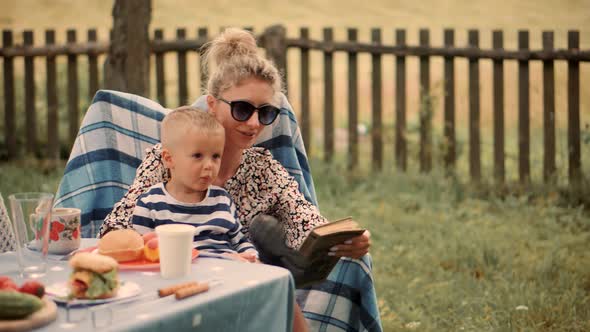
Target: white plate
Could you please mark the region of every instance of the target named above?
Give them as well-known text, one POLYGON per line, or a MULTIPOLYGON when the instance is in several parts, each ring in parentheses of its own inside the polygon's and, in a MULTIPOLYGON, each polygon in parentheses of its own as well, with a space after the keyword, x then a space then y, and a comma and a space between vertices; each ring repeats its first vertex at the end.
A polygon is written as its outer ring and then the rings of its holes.
MULTIPOLYGON (((121 283, 120 286, 115 297, 104 299, 72 299, 69 303, 71 305, 93 305, 122 300, 139 295, 141 291, 141 289, 139 285, 133 282, 126 281, 121 283)), ((46 293, 53 298, 54 301, 65 304, 68 302, 67 297, 69 293, 69 288, 67 282, 62 282, 50 285, 46 287, 46 293)))

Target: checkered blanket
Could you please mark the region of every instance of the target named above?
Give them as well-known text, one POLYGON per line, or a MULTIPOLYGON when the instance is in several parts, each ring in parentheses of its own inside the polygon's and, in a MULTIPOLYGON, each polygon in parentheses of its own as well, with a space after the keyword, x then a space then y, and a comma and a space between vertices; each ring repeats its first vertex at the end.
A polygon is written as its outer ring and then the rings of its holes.
MULTIPOLYGON (((168 111, 156 102, 139 96, 114 91, 102 90, 97 92, 84 118, 65 170, 55 201, 56 207, 76 207, 82 209, 82 236, 87 237, 96 237, 103 220, 116 202, 120 200, 135 177, 135 171, 143 159, 146 149, 159 141, 160 133, 160 122, 168 111)), ((303 310, 312 330, 323 331, 382 331, 371 272, 371 260, 368 254, 360 260, 341 259, 326 281, 313 287, 297 291, 297 299, 303 310)), ((267 148, 298 182, 300 190, 309 201, 317 205, 313 182, 301 136, 295 117, 287 100, 283 95, 281 105, 280 118, 262 132, 256 145, 267 148)), ((193 104, 199 108, 207 109, 204 95, 193 104)))

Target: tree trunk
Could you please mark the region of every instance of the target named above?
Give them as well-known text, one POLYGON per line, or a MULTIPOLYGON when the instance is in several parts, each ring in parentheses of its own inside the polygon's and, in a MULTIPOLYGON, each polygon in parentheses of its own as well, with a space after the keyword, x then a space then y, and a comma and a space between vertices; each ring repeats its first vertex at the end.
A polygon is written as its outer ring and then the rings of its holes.
POLYGON ((113 28, 111 34, 111 42, 109 52, 104 64, 104 84, 107 89, 122 91, 149 97, 149 64, 150 50, 149 27, 151 16, 151 0, 116 0, 113 9, 113 28))

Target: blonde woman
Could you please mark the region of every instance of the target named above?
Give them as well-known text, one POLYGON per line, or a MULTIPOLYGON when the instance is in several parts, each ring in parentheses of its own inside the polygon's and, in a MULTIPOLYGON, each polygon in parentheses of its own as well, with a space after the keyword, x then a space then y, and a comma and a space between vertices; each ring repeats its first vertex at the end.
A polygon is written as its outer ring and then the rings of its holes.
MULTIPOLYGON (((286 247, 297 249, 313 227, 327 222, 314 205, 307 200, 298 188, 298 184, 282 165, 265 149, 253 146, 263 129, 277 119, 284 96, 281 76, 278 70, 270 61, 258 54, 258 47, 252 34, 244 30, 230 28, 209 43, 205 54, 206 64, 212 63, 214 68, 209 77, 207 86, 206 107, 225 128, 225 145, 218 176, 213 184, 228 191, 236 205, 238 217, 247 235, 250 223, 258 216, 267 215, 275 217, 283 226, 286 247)), ((166 180, 168 174, 162 162, 160 144, 156 144, 149 151, 137 171, 134 182, 122 199, 113 208, 102 224, 99 237, 114 229, 133 227, 130 220, 138 196, 142 194, 152 185, 166 180)), ((357 259, 367 254, 370 246, 370 233, 366 233, 334 247, 332 255, 357 259)), ((298 309, 295 318, 296 328, 306 328, 301 313, 298 309)), ((314 322, 313 313, 307 316, 310 326, 325 326, 326 322, 314 322)), ((370 330, 380 330, 378 318, 376 322, 370 330)), ((307 293, 302 301, 312 301, 307 293)))

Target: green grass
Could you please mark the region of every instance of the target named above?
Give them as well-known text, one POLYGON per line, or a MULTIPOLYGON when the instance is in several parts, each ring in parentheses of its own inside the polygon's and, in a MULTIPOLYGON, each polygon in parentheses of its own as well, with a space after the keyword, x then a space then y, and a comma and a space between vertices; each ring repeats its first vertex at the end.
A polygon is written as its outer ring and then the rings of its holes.
POLYGON ((6 201, 9 194, 21 192, 45 192, 56 193, 60 180, 63 173, 63 166, 65 162, 59 162, 58 166, 54 167, 51 162, 41 161, 33 159, 25 159, 12 162, 0 162, 0 192, 6 201))
POLYGON ((436 175, 423 176, 388 173, 377 174, 372 177, 346 175, 333 167, 314 164, 316 186, 322 211, 328 218, 353 215, 372 232, 375 279, 383 323, 386 331, 418 330, 423 331, 580 331, 590 329, 590 246, 590 218, 583 208, 559 208, 559 196, 554 192, 498 198, 436 175), (516 310, 520 306, 526 306, 529 310, 516 310))
MULTIPOLYGON (((312 164, 321 211, 330 219, 351 215, 371 230, 375 280, 384 331, 590 331, 590 216, 583 206, 566 206, 557 192, 551 189, 533 191, 522 195, 501 197, 438 175, 397 174, 392 172, 375 173, 370 178, 363 172, 349 174, 337 166, 329 166, 316 160, 312 164)), ((56 170, 34 160, 0 164, 0 192, 6 197, 10 193, 21 191, 55 191, 62 171, 61 165, 56 170)))

